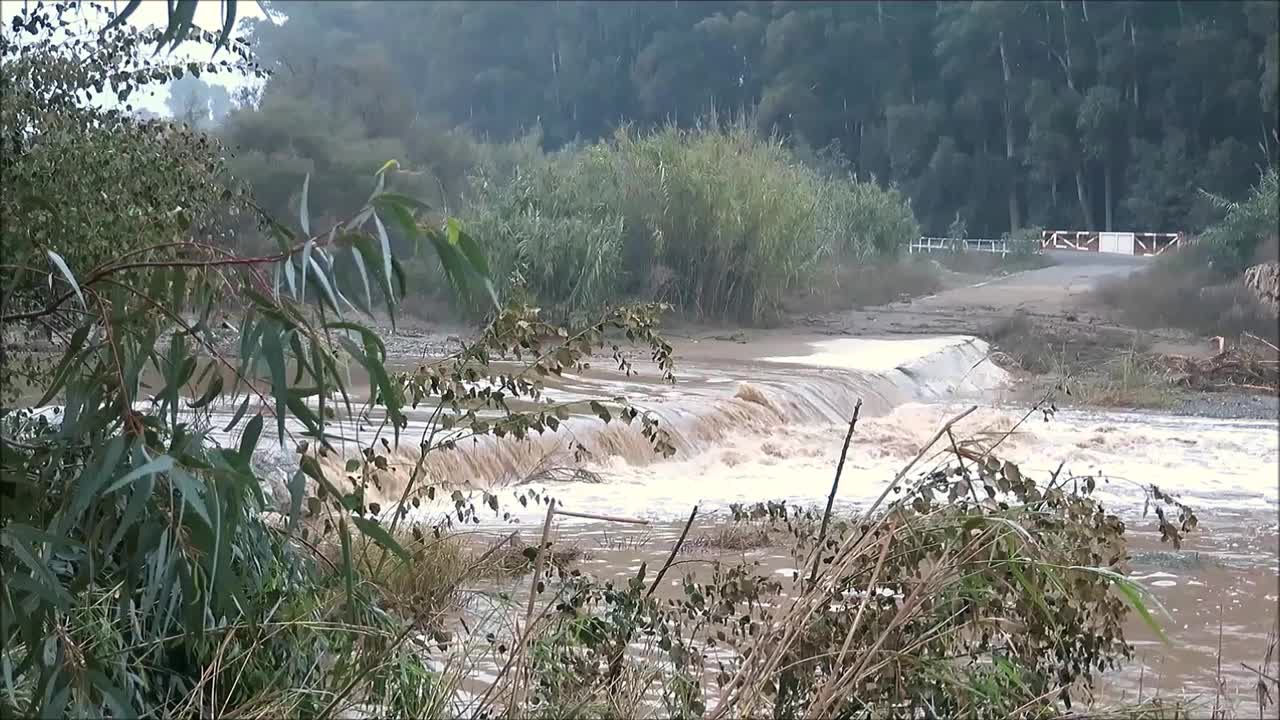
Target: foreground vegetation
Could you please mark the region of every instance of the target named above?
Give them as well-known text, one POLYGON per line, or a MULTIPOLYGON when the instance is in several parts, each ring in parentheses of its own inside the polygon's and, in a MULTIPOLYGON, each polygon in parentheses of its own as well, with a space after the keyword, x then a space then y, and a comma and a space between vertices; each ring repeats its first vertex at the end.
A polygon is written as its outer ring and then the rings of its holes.
MULTIPOLYGON (((388 188, 395 163, 370 172, 371 195, 349 214, 312 210, 311 175, 301 173, 295 215, 264 213, 252 199, 202 191, 218 185, 220 155, 206 138, 101 109, 85 100, 100 86, 124 95, 180 68, 148 58, 172 33, 139 33, 121 26, 70 43, 0 37, 5 188, 3 335, 42 331, 60 342, 61 354, 5 365, 6 390, 18 374, 42 397, 23 404, 6 397, 0 418, 0 713, 6 716, 628 716, 652 706, 654 714, 779 717, 1054 713, 1069 705, 1074 691, 1129 655, 1121 627, 1129 608, 1150 620, 1140 589, 1124 577, 1123 524, 1091 498, 1091 478, 1034 480, 997 458, 994 447, 960 442, 940 467, 916 468, 932 442, 862 517, 789 516, 803 570, 789 586, 724 565, 709 582, 686 581, 679 603, 658 603, 644 570, 623 588, 573 574, 540 578, 549 549, 541 542, 519 554, 535 566, 529 595, 508 615, 518 623, 510 644, 495 643, 501 669, 484 688, 463 688, 456 667, 439 660, 452 641, 439 617, 462 584, 493 570, 494 552, 470 558, 456 547, 459 526, 505 512, 493 494, 466 491, 423 470, 434 453, 465 453, 478 437, 519 443, 532 433, 556 433, 574 411, 641 433, 658 456, 675 452, 661 418, 621 399, 568 406, 542 402, 540 378, 577 369, 600 354, 632 372, 620 345, 633 340, 673 379, 671 348, 659 334, 660 304, 611 307, 567 328, 497 291, 503 286, 480 243, 456 220, 431 215, 418 200, 388 188), (389 371, 385 342, 361 322, 379 298, 394 319, 410 281, 398 253, 407 246, 430 253, 452 287, 490 309, 483 333, 454 355, 405 372, 389 371), (252 216, 277 247, 254 255, 209 240, 252 216), (396 503, 383 502, 390 453, 410 447, 421 460, 398 482, 396 503), (422 524, 414 503, 448 495, 452 514, 422 524), (282 503, 270 502, 267 459, 285 457, 282 503), (46 172, 52 148, 93 173, 46 172), (217 335, 228 308, 239 332, 230 352, 217 335), (727 646, 733 652, 709 672, 701 663, 708 648, 727 646), (373 390, 354 398, 350 370, 367 373, 373 390), (410 437, 409 414, 416 410, 436 422, 410 437), (123 224, 100 223, 95 210, 113 202, 123 224), (625 650, 635 639, 657 651, 637 658, 625 650), (62 210, 63 195, 83 199, 77 213, 62 210), (114 158, 150 158, 151 165, 113 163, 114 158), (514 400, 535 401, 534 410, 512 411, 514 400), (189 188, 193 205, 165 190, 189 188)), ((822 196, 824 184, 770 154, 775 146, 730 133, 685 137, 675 132, 624 140, 661 154, 665 142, 702 147, 687 175, 672 177, 687 203, 714 192, 680 179, 725 167, 719 163, 773 161, 801 190, 843 209, 832 218, 860 210, 857 192, 880 193, 847 183, 822 196), (736 160, 719 154, 733 138, 750 144, 736 160)), ((752 252, 769 251, 780 232, 766 215, 707 240, 739 275, 690 272, 677 288, 712 302, 714 283, 757 282, 738 307, 758 312, 784 287, 759 280, 752 252)), ((1172 543, 1194 528, 1194 514, 1165 495, 1154 495, 1160 530, 1172 543)), ((65 9, 39 6, 20 15, 19 30, 60 24, 65 9)), ((841 251, 875 248, 875 235, 848 238, 841 251)), ((600 158, 627 159, 626 152, 597 147, 600 158)))

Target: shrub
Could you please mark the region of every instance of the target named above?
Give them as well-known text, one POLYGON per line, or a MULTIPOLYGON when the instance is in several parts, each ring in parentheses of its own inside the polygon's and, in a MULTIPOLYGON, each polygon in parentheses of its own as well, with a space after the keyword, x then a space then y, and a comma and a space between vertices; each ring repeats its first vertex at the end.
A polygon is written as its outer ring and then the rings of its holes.
MULTIPOLYGON (((228 214, 246 210, 228 189, 223 149, 215 138, 169 122, 143 121, 119 109, 105 109, 84 101, 94 90, 110 92, 123 102, 169 80, 207 67, 200 63, 145 61, 140 48, 157 40, 160 32, 114 32, 99 38, 69 30, 75 8, 58 4, 57 9, 15 16, 19 28, 0 36, 0 169, 0 217, 0 255, 7 266, 0 304, 9 309, 29 309, 51 299, 43 268, 49 267, 49 253, 55 253, 68 265, 87 272, 108 259, 128 251, 196 236, 203 240, 226 241, 228 214)), ((245 73, 255 71, 242 44, 232 44, 232 52, 207 68, 245 73)))
POLYGON ((920 235, 920 229, 907 198, 896 188, 885 188, 871 182, 851 182, 847 179, 833 179, 823 184, 822 192, 823 200, 819 231, 820 236, 830 239, 832 251, 841 262, 865 262, 877 257, 894 257, 898 255, 904 241, 912 240, 920 235))
POLYGON ((1237 203, 1213 196, 1209 196, 1219 208, 1226 211, 1223 219, 1202 234, 1198 242, 1204 246, 1211 265, 1215 270, 1231 276, 1237 275, 1253 263, 1273 259, 1269 257, 1257 257, 1260 250, 1267 255, 1275 254, 1274 239, 1280 226, 1280 179, 1274 166, 1264 172, 1258 183, 1243 202, 1237 203))

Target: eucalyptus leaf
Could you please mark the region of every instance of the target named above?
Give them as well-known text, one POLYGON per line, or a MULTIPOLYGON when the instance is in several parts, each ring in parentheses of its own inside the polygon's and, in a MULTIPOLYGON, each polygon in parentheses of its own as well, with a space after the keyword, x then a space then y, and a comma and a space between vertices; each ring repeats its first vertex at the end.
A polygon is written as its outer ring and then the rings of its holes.
POLYGON ((50 249, 45 251, 49 260, 60 273, 66 281, 71 287, 75 295, 83 308, 87 311, 88 307, 78 282, 61 255, 50 249))

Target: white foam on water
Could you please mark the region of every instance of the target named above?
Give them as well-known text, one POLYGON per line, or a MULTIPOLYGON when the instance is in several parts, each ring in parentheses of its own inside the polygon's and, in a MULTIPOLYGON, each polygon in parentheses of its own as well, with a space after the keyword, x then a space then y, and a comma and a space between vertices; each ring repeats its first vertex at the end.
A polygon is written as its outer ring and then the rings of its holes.
POLYGON ((789 357, 771 357, 761 358, 765 362, 790 364, 814 367, 824 367, 864 372, 879 373, 889 372, 954 346, 980 342, 969 336, 940 336, 933 337, 906 339, 867 339, 843 338, 809 343, 815 349, 811 354, 789 357))

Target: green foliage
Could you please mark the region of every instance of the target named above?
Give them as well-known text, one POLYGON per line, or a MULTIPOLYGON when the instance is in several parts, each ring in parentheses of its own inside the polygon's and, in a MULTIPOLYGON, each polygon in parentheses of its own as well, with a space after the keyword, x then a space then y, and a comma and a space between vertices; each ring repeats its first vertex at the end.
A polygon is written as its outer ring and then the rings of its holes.
POLYGON ((1025 259, 1034 254, 1039 252, 1044 232, 1042 227, 1032 227, 1028 228, 1020 228, 1006 235, 1004 239, 1007 241, 1010 254, 1016 259, 1025 259))
POLYGON ((1215 204, 1226 211, 1222 221, 1210 227, 1200 238, 1200 243, 1206 246, 1212 266, 1221 272, 1231 275, 1237 274, 1255 262, 1275 259, 1255 257, 1258 251, 1267 241, 1273 241, 1280 231, 1280 179, 1275 168, 1270 168, 1263 175, 1244 201, 1237 203, 1211 195, 1215 204))
MULTIPOLYGON (((377 336, 354 325, 325 321, 326 311, 340 314, 341 288, 329 272, 331 252, 372 244, 367 222, 379 223, 376 207, 404 207, 397 197, 380 193, 356 218, 316 237, 338 237, 340 243, 300 237, 276 224, 282 250, 276 257, 226 259, 226 251, 196 241, 118 256, 75 286, 92 301, 84 309, 59 301, 35 314, 3 315, 5 328, 45 316, 75 329, 58 367, 40 377, 41 401, 4 412, 0 527, 4 645, 8 699, 25 713, 205 715, 250 703, 315 713, 343 699, 346 678, 373 671, 364 681, 378 683, 384 666, 368 653, 400 657, 390 638, 399 625, 355 584, 350 553, 340 583, 327 583, 289 534, 265 525, 262 483, 251 462, 270 415, 277 442, 301 434, 328 448, 348 362, 355 362, 380 381, 380 401, 394 423, 404 424, 398 392, 387 380, 377 336), (226 291, 247 298, 237 363, 218 351, 211 309, 216 296, 226 291), (240 434, 238 446, 214 442, 210 425, 213 400, 242 407, 222 431, 240 434), (316 679, 329 693, 293 695, 333 653, 368 667, 341 667, 316 679), (236 684, 209 683, 226 668, 240 674, 236 684), (343 615, 349 628, 328 632, 316 629, 343 615), (272 289, 258 269, 274 266, 277 281, 272 289), (302 275, 310 275, 313 305, 300 288, 302 275), (157 380, 150 403, 143 398, 148 376, 157 380), (59 396, 60 406, 40 407, 59 396)), ((374 522, 354 514, 350 496, 339 492, 304 458, 297 477, 310 476, 328 490, 334 521, 345 547, 354 531, 396 551, 400 546, 374 522)), ((483 269, 456 240, 440 250, 442 262, 461 273, 482 275, 483 269)), ((390 257, 362 251, 394 311, 394 279, 390 257)), ((421 662, 402 658, 397 670, 422 673, 421 662)), ((305 485, 291 482, 296 508, 305 485)))
POLYGON ((696 317, 729 318, 759 323, 777 318, 784 294, 797 287, 808 287, 827 257, 858 262, 896 253, 902 242, 919 234, 907 201, 898 192, 836 176, 824 177, 798 161, 780 141, 763 139, 741 120, 726 127, 684 131, 670 126, 649 134, 622 130, 609 142, 555 154, 521 167, 508 183, 479 177, 479 190, 463 212, 471 231, 494 242, 496 276, 508 278, 510 288, 573 318, 636 295, 671 302, 696 317))
MULTIPOLYGON (((14 15, 12 31, 0 37, 0 125, 0 183, 7 189, 0 201, 0 210, 6 221, 0 229, 0 252, 10 281, 3 290, 3 303, 8 309, 27 308, 50 298, 43 277, 51 250, 80 272, 98 268, 104 260, 122 253, 195 235, 225 240, 228 215, 245 209, 227 189, 222 147, 215 138, 167 123, 139 121, 128 113, 130 99, 168 81, 216 70, 257 72, 242 43, 232 43, 230 55, 216 61, 183 63, 151 58, 146 48, 157 41, 159 31, 139 31, 127 26, 98 35, 76 30, 73 7, 59 4, 56 10, 37 3, 30 12, 14 15), (124 107, 109 110, 88 102, 93 92, 112 94, 124 107)), ((213 44, 213 36, 199 32, 192 39, 213 44)))

